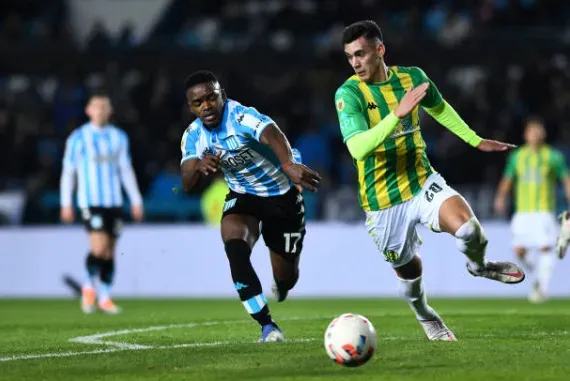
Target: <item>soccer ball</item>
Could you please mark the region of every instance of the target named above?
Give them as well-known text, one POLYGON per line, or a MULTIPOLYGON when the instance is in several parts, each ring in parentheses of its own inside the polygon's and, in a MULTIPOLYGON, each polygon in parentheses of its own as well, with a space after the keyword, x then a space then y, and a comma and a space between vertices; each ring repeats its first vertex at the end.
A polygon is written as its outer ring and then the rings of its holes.
POLYGON ((363 316, 357 314, 345 313, 332 320, 326 330, 324 340, 325 349, 330 359, 341 365, 349 367, 355 367, 360 366, 367 362, 372 356, 376 348, 377 338, 375 329, 369 320, 363 316))

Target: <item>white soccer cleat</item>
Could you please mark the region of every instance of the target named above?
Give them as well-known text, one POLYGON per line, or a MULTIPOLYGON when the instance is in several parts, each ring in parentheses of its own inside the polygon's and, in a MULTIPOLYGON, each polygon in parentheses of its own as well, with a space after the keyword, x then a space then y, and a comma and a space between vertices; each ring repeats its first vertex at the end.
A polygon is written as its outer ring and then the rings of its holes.
POLYGON ((448 327, 444 324, 442 320, 434 320, 424 321, 418 320, 423 329, 428 340, 433 341, 458 341, 454 335, 448 327))
POLYGON ((467 270, 472 276, 482 277, 508 284, 516 284, 522 282, 525 278, 525 274, 522 268, 511 262, 498 262, 488 261, 483 269, 474 270, 467 263, 467 270))
POLYGON ((570 241, 570 212, 565 211, 558 216, 560 224, 560 232, 557 240, 556 249, 557 254, 560 259, 564 258, 570 241))

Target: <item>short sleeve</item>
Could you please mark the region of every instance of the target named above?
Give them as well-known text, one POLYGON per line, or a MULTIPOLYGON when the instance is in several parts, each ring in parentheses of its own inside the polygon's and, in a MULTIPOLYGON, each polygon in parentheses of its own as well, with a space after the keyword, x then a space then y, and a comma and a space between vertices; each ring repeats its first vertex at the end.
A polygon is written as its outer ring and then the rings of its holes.
POLYGON ((434 107, 438 105, 443 101, 443 97, 437 87, 434 83, 426 74, 421 68, 415 67, 414 66, 412 75, 414 86, 416 87, 423 83, 428 82, 430 85, 425 96, 420 103, 421 107, 430 108, 434 107))
POLYGON ((509 179, 513 179, 516 175, 516 167, 518 152, 518 150, 512 152, 509 156, 507 160, 507 164, 505 168, 503 176, 509 179))
POLYGON ((335 106, 337 113, 343 140, 345 142, 353 136, 359 133, 366 131, 369 127, 367 122, 361 109, 361 105, 355 90, 342 85, 335 93, 335 106))
POLYGON ((564 157, 561 152, 555 151, 553 151, 552 160, 552 164, 557 177, 557 178, 561 179, 567 177, 568 175, 568 170, 565 158, 564 157))
POLYGON ((77 152, 80 139, 77 132, 75 132, 71 135, 70 135, 66 141, 63 159, 63 167, 70 169, 75 169, 77 161, 77 152))
POLYGON ((199 158, 196 147, 197 145, 199 134, 199 127, 190 125, 192 126, 187 128, 183 135, 181 142, 181 153, 182 155, 181 164, 190 159, 199 158))
POLYGON ((236 120, 237 126, 241 132, 247 135, 252 136, 255 140, 260 141, 261 135, 265 128, 271 125, 277 125, 269 116, 260 113, 253 107, 242 107, 236 114, 236 120))

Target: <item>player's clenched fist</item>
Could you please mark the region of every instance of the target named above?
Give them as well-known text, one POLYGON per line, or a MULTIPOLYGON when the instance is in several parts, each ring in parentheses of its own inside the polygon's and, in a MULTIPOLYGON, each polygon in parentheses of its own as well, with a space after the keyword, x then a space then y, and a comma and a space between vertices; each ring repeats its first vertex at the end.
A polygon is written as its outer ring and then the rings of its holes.
POLYGON ((429 82, 426 82, 416 87, 411 86, 399 103, 399 104, 394 111, 394 115, 400 119, 408 115, 421 101, 426 95, 429 87, 429 82))
POLYGON ((304 188, 312 192, 316 192, 320 184, 321 180, 321 176, 316 172, 310 169, 306 166, 302 164, 293 163, 289 163, 282 167, 283 171, 295 185, 299 185, 304 188))
POLYGON ((218 151, 215 155, 209 154, 205 155, 198 163, 196 169, 198 171, 206 176, 217 171, 219 167, 220 158, 223 151, 218 151))

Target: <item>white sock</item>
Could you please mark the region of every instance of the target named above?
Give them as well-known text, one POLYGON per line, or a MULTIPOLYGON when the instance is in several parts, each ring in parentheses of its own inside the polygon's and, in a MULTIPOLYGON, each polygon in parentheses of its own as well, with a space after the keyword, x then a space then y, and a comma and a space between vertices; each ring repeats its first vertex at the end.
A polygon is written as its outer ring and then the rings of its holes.
POLYGON ((457 247, 461 252, 465 254, 468 259, 468 264, 471 269, 477 271, 482 270, 486 265, 485 256, 487 244, 487 239, 479 222, 474 216, 467 221, 456 231, 455 236, 457 239, 457 247))
POLYGON ((537 280, 539 285, 539 289, 543 294, 547 294, 554 263, 554 255, 552 251, 544 252, 540 251, 538 255, 538 259, 537 280))
POLYGON ((533 254, 530 250, 527 250, 526 254, 522 257, 517 255, 517 257, 522 266, 528 274, 529 273, 533 270, 534 266, 534 262, 531 258, 533 254))
POLYGON ((422 276, 412 280, 407 280, 399 278, 401 290, 409 305, 414 312, 418 320, 429 320, 440 319, 439 315, 427 304, 427 299, 423 285, 422 276))

